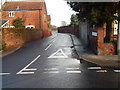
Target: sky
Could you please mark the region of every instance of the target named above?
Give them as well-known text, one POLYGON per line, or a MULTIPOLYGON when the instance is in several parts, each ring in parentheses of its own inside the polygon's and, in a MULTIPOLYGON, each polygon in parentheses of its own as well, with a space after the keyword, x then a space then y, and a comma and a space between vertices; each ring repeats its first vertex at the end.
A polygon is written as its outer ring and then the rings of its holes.
MULTIPOLYGON (((64 0, 45 0, 48 14, 51 15, 51 24, 59 27, 60 25, 61 27, 61 22, 64 21, 68 24, 70 23, 70 18, 73 13, 76 13, 69 7, 71 6, 68 6, 66 1, 64 0)), ((21 1, 19 0, 7 0, 9 1, 21 1)), ((2 0, 2 2, 6 1, 6 0, 2 0)), ((33 1, 38 1, 36 0, 30 0, 33 1)))

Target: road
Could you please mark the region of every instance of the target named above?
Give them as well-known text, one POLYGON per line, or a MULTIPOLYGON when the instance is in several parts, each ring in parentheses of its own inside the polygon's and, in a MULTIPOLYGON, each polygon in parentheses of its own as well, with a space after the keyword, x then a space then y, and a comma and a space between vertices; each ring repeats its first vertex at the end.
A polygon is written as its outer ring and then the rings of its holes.
POLYGON ((116 72, 115 71, 114 69, 97 66, 93 64, 81 63, 80 62, 77 58, 74 48, 70 47, 74 45, 73 44, 69 34, 63 34, 55 32, 53 32, 53 35, 44 39, 31 42, 28 44, 20 48, 20 49, 13 53, 2 58, 2 70, 3 70, 0 74, 1 75, 3 80, 2 83, 3 88, 118 88, 120 83, 120 73, 116 72))

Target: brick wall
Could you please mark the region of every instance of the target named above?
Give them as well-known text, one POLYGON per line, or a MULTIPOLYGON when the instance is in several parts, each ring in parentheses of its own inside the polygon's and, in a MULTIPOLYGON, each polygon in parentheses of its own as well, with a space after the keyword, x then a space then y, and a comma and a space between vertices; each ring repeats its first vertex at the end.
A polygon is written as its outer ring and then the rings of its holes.
MULTIPOLYGON (((24 45, 25 44, 33 40, 41 39, 43 36, 43 31, 39 29, 14 29, 16 28, 12 29, 12 28, 7 29, 3 28, 2 31, 2 44, 6 44, 6 49, 15 47, 24 45)), ((47 36, 51 35, 51 32, 50 32, 45 35, 47 36)))
POLYGON ((58 30, 58 32, 63 33, 69 33, 74 34, 78 36, 79 36, 79 28, 78 27, 74 28, 70 27, 59 27, 58 30))
POLYGON ((104 43, 105 31, 106 29, 103 27, 98 27, 94 29, 91 28, 89 31, 90 31, 89 40, 90 38, 90 45, 92 50, 99 55, 111 55, 116 54, 116 45, 112 43, 104 43), (92 32, 96 32, 97 34, 97 36, 92 35, 92 32))

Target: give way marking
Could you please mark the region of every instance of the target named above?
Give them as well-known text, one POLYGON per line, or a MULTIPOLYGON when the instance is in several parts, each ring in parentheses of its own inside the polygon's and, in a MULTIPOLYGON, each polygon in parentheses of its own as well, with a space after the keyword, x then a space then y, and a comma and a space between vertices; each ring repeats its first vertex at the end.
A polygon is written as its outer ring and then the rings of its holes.
POLYGON ((40 56, 39 54, 35 59, 26 66, 24 68, 15 74, 34 74, 34 72, 27 72, 30 71, 34 71, 38 69, 35 68, 27 69, 30 65, 34 63, 40 56))
POLYGON ((68 58, 68 56, 64 53, 62 49, 58 49, 57 51, 48 57, 49 58, 68 58))

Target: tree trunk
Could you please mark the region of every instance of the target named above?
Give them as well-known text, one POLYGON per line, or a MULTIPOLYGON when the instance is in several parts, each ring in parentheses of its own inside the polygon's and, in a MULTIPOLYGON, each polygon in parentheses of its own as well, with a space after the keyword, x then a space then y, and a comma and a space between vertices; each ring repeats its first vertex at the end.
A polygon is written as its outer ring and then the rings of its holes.
POLYGON ((110 42, 111 41, 112 29, 112 22, 107 22, 106 27, 106 33, 105 42, 110 42))

